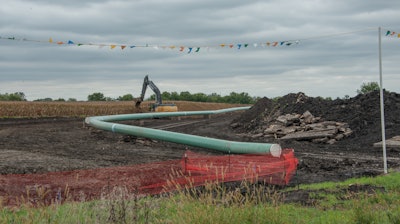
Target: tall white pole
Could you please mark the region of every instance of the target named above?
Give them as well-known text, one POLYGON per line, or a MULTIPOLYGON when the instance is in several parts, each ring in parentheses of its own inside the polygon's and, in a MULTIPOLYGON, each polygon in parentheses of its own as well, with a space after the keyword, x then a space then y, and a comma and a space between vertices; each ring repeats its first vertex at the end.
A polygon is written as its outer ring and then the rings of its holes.
POLYGON ((384 173, 387 174, 388 172, 387 166, 386 147, 385 127, 384 107, 383 87, 382 74, 382 56, 381 37, 381 27, 378 28, 379 42, 379 65, 380 85, 380 101, 381 121, 382 141, 383 156, 384 168, 384 173))

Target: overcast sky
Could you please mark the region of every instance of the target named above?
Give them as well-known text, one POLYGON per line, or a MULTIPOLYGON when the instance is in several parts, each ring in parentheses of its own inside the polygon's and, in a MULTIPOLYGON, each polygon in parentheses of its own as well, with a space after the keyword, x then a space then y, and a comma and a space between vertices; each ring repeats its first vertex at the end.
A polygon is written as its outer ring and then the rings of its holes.
MULTIPOLYGON (((231 92, 246 92, 252 96, 269 97, 281 96, 291 93, 303 92, 310 96, 335 97, 354 96, 362 83, 375 81, 379 83, 378 27, 382 27, 383 85, 389 91, 400 92, 399 60, 400 40, 396 35, 390 37, 385 35, 388 30, 400 33, 400 0, 320 0, 273 0, 269 1, 239 0, 93 0, 89 1, 67 0, 0 0, 0 93, 24 92, 29 101, 44 97, 86 100, 88 95, 95 92, 102 92, 105 96, 113 98, 130 93, 136 97, 140 94, 144 76, 148 75, 161 91, 201 93, 227 95, 231 92), (71 40, 74 44, 53 44, 60 41, 67 43, 71 40), (78 46, 77 43, 94 44, 78 46), (275 42, 280 42, 276 47, 271 46, 275 42), (122 51, 120 45, 128 46, 122 51), (185 46, 184 50, 180 52, 180 46, 185 46), (7 40, 13 36, 17 40, 7 40), (111 50, 113 44, 119 45, 111 50)), ((148 91, 146 98, 153 93, 148 91)))

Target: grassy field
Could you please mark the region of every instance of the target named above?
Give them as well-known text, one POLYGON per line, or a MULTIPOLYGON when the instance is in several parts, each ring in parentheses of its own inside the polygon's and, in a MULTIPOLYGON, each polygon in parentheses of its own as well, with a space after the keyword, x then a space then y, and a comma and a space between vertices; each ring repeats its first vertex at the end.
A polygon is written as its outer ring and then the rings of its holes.
POLYGON ((215 184, 209 184, 200 191, 192 190, 180 190, 176 193, 159 197, 143 197, 127 191, 125 187, 115 187, 104 192, 103 199, 98 201, 84 202, 67 202, 60 204, 55 203, 51 206, 45 207, 32 208, 28 205, 20 208, 2 208, 0 212, 0 223, 230 223, 366 223, 400 223, 400 173, 392 172, 388 175, 371 178, 352 179, 341 183, 327 183, 308 185, 301 185, 295 188, 276 191, 261 185, 255 185, 248 183, 242 183, 241 189, 248 189, 245 194, 240 189, 228 191, 223 185, 215 184), (296 203, 284 203, 285 192, 311 192, 310 197, 312 204, 296 203), (351 186, 357 186, 365 190, 353 191, 349 190, 351 186))
MULTIPOLYGON (((102 115, 125 114, 141 112, 148 112, 150 107, 151 102, 146 101, 141 104, 141 111, 134 107, 134 102, 128 101, 110 101, 88 102, 39 102, 17 101, 0 101, 0 118, 33 117, 31 118, 44 117, 81 117, 102 115)), ((205 103, 182 101, 178 101, 174 102, 164 102, 167 103, 175 103, 180 111, 211 110, 227 108, 239 106, 245 106, 240 104, 205 103)))

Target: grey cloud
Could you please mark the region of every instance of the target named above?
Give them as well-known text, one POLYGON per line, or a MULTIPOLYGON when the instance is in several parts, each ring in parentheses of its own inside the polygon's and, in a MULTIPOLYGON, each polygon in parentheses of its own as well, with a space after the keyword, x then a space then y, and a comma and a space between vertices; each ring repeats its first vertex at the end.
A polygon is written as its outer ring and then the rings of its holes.
MULTIPOLYGON (((112 95, 124 94, 122 90, 128 91, 131 85, 139 85, 145 75, 149 74, 158 84, 170 91, 224 92, 245 91, 257 96, 274 95, 300 90, 314 94, 328 96, 354 95, 355 91, 363 81, 377 81, 377 26, 383 26, 400 32, 397 22, 400 18, 399 1, 364 1, 360 0, 342 1, 217 1, 211 0, 201 1, 173 0, 169 1, 153 0, 119 1, 11 1, 1 7, 0 36, 14 36, 22 38, 45 40, 41 43, 0 40, 0 92, 9 92, 26 90, 28 96, 43 97, 58 88, 63 89, 62 93, 68 95, 68 89, 72 89, 71 93, 84 99, 89 90, 102 90, 112 95), (121 50, 95 46, 58 46, 45 43, 51 36, 54 40, 104 44, 120 44, 137 45, 146 44, 202 47, 199 53, 166 49, 138 48, 121 50), (223 43, 263 43, 270 41, 293 40, 300 39, 300 43, 289 47, 266 48, 250 46, 246 49, 212 48, 208 50, 203 46, 217 46, 223 43), (346 35, 329 35, 349 32, 364 30, 346 35)), ((384 70, 388 89, 396 91, 400 85, 395 75, 398 70, 397 57, 399 39, 384 38, 384 70)))

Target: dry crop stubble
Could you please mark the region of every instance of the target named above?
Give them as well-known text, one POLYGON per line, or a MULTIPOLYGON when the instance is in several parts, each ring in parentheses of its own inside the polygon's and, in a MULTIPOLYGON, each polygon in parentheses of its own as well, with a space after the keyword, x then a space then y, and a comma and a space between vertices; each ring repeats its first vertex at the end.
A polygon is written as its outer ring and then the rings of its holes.
MULTIPOLYGON (((0 101, 0 118, 16 118, 23 117, 27 118, 48 117, 75 117, 96 116, 103 115, 124 114, 145 112, 149 112, 150 105, 152 102, 147 101, 142 103, 140 108, 135 108, 134 103, 130 101, 107 101, 75 102, 46 102, 14 101, 0 101)), ((165 102, 168 103, 175 103, 180 111, 212 110, 234 107, 244 105, 236 104, 212 103, 191 102, 185 101, 178 101, 174 102, 165 102)))

